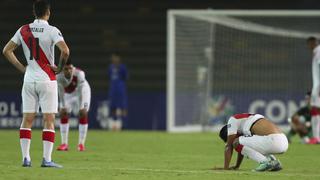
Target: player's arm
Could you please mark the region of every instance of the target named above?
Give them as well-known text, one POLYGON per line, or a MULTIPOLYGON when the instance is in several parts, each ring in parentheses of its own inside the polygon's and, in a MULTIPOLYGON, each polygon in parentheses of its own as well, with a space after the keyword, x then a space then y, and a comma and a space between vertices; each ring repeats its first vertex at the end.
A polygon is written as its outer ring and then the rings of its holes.
POLYGON ((55 70, 55 71, 57 74, 61 72, 67 61, 69 57, 70 52, 68 47, 67 45, 64 41, 60 41, 55 45, 59 48, 60 52, 60 56, 58 65, 56 69, 55 70))
POLYGON ((14 53, 14 51, 18 46, 18 44, 14 43, 11 39, 5 46, 3 50, 3 54, 9 62, 17 68, 20 72, 24 73, 26 69, 26 68, 17 58, 14 53))
POLYGON ((62 34, 59 29, 55 28, 53 28, 50 34, 52 40, 54 45, 56 45, 60 51, 60 55, 59 62, 57 67, 53 66, 51 66, 51 69, 57 74, 59 74, 63 69, 63 68, 67 61, 69 57, 70 52, 68 47, 63 38, 62 34))
POLYGON ((240 166, 242 162, 244 156, 239 152, 237 157, 237 161, 235 166, 231 167, 233 169, 239 169, 240 166))
POLYGON ((77 77, 78 80, 77 91, 79 95, 80 99, 81 102, 83 99, 83 92, 82 90, 85 84, 86 79, 85 78, 85 73, 82 71, 80 71, 77 77))
POLYGON ((59 100, 62 105, 62 107, 65 107, 64 92, 64 88, 62 84, 58 82, 58 94, 59 100))
POLYGON ((233 143, 234 141, 237 137, 237 135, 235 134, 231 135, 229 135, 227 141, 225 148, 224 157, 224 170, 230 170, 230 162, 232 158, 233 150, 233 143))

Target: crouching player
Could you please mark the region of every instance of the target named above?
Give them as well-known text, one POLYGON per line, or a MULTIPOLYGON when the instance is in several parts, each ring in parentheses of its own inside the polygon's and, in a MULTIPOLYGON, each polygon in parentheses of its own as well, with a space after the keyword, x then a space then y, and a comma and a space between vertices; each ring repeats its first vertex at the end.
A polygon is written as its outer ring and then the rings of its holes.
POLYGON ((91 94, 91 90, 89 84, 85 78, 85 73, 81 70, 74 67, 71 63, 69 59, 62 73, 58 74, 57 78, 59 91, 59 102, 60 112, 59 110, 61 120, 60 123, 61 141, 61 145, 56 150, 63 151, 68 151, 68 141, 69 123, 68 121, 70 112, 72 111, 72 108, 76 108, 76 110, 79 110, 79 136, 78 151, 85 151, 85 143, 88 127, 88 112, 90 105, 91 94))
POLYGON ((268 171, 266 170, 275 171, 282 169, 279 159, 278 161, 273 154, 280 154, 286 152, 288 148, 288 141, 286 137, 277 126, 263 116, 259 114, 237 114, 233 116, 228 120, 228 124, 223 127, 220 132, 220 138, 225 142, 226 142, 224 158, 225 160, 223 169, 228 170, 235 169, 239 168, 244 156, 253 160, 259 163, 259 166, 254 171, 268 171), (230 163, 233 152, 233 148, 238 152, 238 156, 237 161, 235 166, 230 167, 230 163))
POLYGON ((305 101, 306 105, 305 106, 300 108, 290 119, 289 117, 289 122, 291 126, 291 127, 287 135, 287 137, 290 143, 291 138, 296 134, 297 134, 300 136, 302 144, 303 143, 307 143, 311 144, 316 143, 309 140, 314 136, 312 136, 311 117, 311 102, 310 104, 311 96, 311 92, 308 92, 305 97, 305 101))

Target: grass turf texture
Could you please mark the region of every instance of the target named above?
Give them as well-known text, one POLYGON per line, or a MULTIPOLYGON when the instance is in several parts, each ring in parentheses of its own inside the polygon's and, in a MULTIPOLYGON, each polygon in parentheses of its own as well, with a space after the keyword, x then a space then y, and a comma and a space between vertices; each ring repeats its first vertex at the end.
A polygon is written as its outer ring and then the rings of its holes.
MULTIPOLYGON (((259 180, 264 179, 269 180, 272 178, 279 180, 286 179, 320 179, 319 169, 320 155, 319 157, 320 145, 307 145, 299 144, 297 139, 291 144, 287 153, 283 155, 277 156, 282 162, 284 169, 279 172, 267 172, 259 173, 250 171, 258 165, 251 160, 245 159, 240 170, 234 171, 216 171, 210 170, 211 167, 223 165, 223 153, 224 145, 218 138, 217 134, 209 133, 170 134, 162 132, 110 132, 89 130, 87 142, 87 151, 83 152, 77 152, 76 148, 78 135, 78 131, 71 131, 69 141, 69 152, 63 152, 54 151, 53 158, 57 163, 61 163, 64 167, 63 169, 56 169, 40 168, 40 164, 42 156, 42 150, 41 131, 35 129, 32 133, 31 154, 33 168, 21 168, 21 155, 18 135, 18 131, 10 130, 0 130, 0 179, 20 180, 33 179, 73 179, 82 180, 99 179, 106 179, 110 180, 117 179, 133 179, 142 180, 167 179, 178 180, 199 179, 203 180, 208 179, 234 179, 259 180)), ((60 136, 57 132, 55 147, 60 143, 60 136)))

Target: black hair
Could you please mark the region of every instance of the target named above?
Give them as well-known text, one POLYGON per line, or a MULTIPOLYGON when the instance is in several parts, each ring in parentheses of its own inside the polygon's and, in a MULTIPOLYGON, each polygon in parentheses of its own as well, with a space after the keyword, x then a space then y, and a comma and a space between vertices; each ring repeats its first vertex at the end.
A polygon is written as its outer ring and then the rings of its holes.
POLYGON ((228 125, 226 125, 222 127, 220 131, 219 136, 224 142, 227 142, 227 138, 228 134, 227 136, 228 132, 228 125))
POLYGON ((317 38, 313 36, 311 36, 307 38, 307 42, 313 41, 317 41, 317 38))
POLYGON ((37 18, 45 16, 48 9, 49 11, 50 7, 50 3, 46 0, 35 0, 33 4, 33 10, 34 14, 37 18))
POLYGON ((65 65, 71 65, 72 63, 71 58, 69 56, 68 60, 67 60, 65 65))

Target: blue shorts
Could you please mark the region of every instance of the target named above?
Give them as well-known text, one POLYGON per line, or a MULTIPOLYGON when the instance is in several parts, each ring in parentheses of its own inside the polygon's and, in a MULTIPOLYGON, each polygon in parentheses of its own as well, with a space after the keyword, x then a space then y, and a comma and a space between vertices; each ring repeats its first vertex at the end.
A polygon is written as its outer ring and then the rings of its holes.
POLYGON ((117 92, 110 92, 109 95, 109 103, 110 103, 109 105, 111 110, 118 109, 127 109, 127 104, 128 106, 127 99, 127 94, 124 92, 121 93, 121 90, 119 93, 119 91, 117 92))

